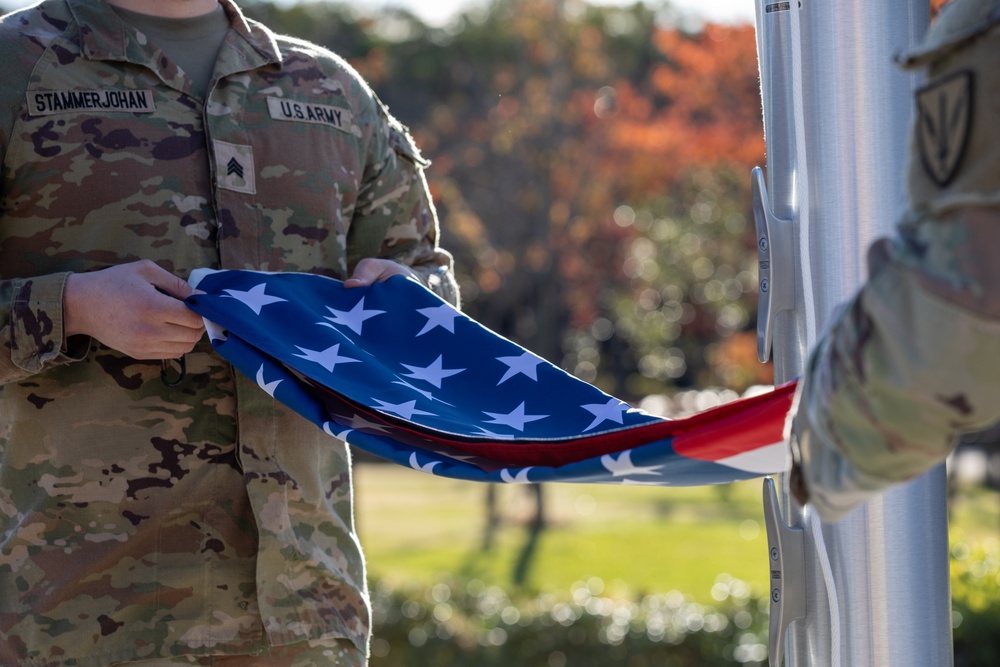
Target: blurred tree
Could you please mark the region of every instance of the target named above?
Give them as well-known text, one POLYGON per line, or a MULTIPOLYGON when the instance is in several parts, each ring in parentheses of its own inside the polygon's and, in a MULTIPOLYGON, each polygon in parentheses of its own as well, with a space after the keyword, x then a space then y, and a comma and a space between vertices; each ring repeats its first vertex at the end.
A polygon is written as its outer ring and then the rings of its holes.
POLYGON ((685 386, 724 385, 738 390, 771 377, 750 352, 755 316, 754 235, 749 221, 749 168, 764 161, 753 27, 708 26, 690 35, 672 22, 666 6, 594 7, 575 0, 496 0, 487 6, 466 12, 446 28, 430 28, 405 11, 389 10, 367 18, 338 5, 279 6, 268 3, 248 5, 248 12, 284 29, 330 47, 351 60, 396 115, 411 128, 426 155, 435 162, 427 174, 441 214, 444 244, 455 253, 467 312, 491 328, 617 396, 628 399, 685 386))

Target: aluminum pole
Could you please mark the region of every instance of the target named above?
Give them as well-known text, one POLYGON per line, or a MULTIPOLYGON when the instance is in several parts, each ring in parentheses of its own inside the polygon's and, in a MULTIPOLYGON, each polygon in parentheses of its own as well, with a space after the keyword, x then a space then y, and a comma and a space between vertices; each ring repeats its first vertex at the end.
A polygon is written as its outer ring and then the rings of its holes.
MULTIPOLYGON (((765 355, 773 341, 775 382, 785 382, 801 375, 806 354, 836 306, 849 298, 865 278, 865 250, 876 237, 890 234, 905 205, 906 152, 916 79, 897 70, 892 57, 921 37, 929 22, 929 3, 904 0, 758 0, 756 21, 767 149, 767 187, 755 208, 768 215, 772 230, 790 236, 791 259, 762 255, 762 328, 757 340, 765 355), (787 280, 794 281, 788 304, 771 304, 763 289, 787 280)), ((953 664, 946 508, 944 466, 855 510, 839 523, 823 526, 784 493, 781 502, 788 525, 802 527, 804 573, 781 572, 785 595, 797 585, 804 596, 805 617, 791 623, 783 649, 790 667, 946 667, 953 664)), ((782 245, 773 238, 760 245, 768 250, 782 245)))

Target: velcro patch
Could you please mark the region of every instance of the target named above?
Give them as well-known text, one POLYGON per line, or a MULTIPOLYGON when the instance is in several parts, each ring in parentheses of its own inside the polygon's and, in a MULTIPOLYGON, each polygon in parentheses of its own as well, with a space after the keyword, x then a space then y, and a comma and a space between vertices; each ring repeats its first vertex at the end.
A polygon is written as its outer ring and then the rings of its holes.
POLYGON ((256 194, 254 161, 251 146, 234 144, 218 140, 213 140, 213 149, 216 166, 216 179, 219 187, 230 190, 248 194, 256 194))
POLYGON ((918 119, 917 140, 923 166, 929 177, 940 186, 945 187, 955 175, 969 139, 972 125, 973 91, 973 75, 971 71, 959 71, 918 90, 916 95, 918 119))
POLYGON ((148 113, 155 111, 155 105, 152 90, 74 90, 52 91, 28 91, 26 97, 30 116, 41 116, 90 110, 115 112, 148 113))
POLYGON ((314 103, 309 103, 285 99, 277 97, 268 97, 267 101, 270 117, 275 120, 321 124, 326 125, 345 132, 350 132, 353 117, 351 111, 344 108, 314 103))

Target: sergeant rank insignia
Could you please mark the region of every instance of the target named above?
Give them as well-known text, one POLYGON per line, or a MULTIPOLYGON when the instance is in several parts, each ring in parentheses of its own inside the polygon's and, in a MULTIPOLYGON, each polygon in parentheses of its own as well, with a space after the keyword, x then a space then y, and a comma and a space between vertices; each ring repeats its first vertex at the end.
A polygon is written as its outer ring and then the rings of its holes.
POLYGON ((973 77, 971 71, 959 71, 916 91, 918 122, 916 137, 923 166, 930 178, 940 186, 944 187, 954 178, 967 145, 972 123, 973 77))
POLYGON ((213 139, 213 146, 216 168, 216 180, 220 188, 247 194, 256 194, 255 174, 252 147, 248 145, 241 145, 213 139))

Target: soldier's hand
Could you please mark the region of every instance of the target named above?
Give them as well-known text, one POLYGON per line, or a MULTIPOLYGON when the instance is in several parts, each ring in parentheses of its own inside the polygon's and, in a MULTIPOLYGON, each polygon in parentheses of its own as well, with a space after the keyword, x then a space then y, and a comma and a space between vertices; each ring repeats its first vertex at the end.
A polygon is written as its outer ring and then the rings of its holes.
POLYGON ((402 275, 416 280, 416 274, 408 267, 392 260, 373 258, 367 258, 359 261, 352 276, 344 282, 344 288, 350 288, 370 285, 375 282, 382 282, 395 275, 402 275))
POLYGON ((143 260, 88 273, 70 274, 64 293, 64 325, 66 336, 81 334, 89 335, 110 347, 136 359, 164 359, 177 358, 192 350, 205 331, 202 318, 186 307, 181 301, 194 291, 186 282, 150 261, 143 260))

